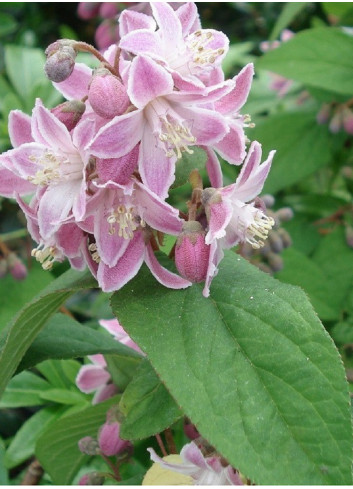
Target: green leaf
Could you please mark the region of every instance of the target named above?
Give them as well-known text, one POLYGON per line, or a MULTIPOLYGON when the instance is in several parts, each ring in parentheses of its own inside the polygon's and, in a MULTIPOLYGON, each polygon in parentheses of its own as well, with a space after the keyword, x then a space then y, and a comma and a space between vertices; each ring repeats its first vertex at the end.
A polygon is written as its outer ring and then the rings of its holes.
POLYGON ((317 125, 314 113, 293 112, 273 115, 258 123, 251 133, 251 139, 259 141, 263 146, 263 153, 266 157, 270 150, 277 149, 270 173, 264 188, 264 193, 274 193, 302 180, 331 161, 331 137, 326 126, 317 125))
POLYGON ((121 411, 125 418, 121 425, 120 435, 127 440, 133 440, 146 438, 159 433, 173 424, 183 414, 180 410, 162 382, 157 375, 147 360, 143 360, 139 366, 137 371, 133 379, 129 384, 122 397, 119 405, 121 411))
POLYGON ((205 165, 207 158, 206 152, 202 149, 196 146, 189 147, 193 153, 191 154, 184 152, 182 158, 177 162, 176 167, 175 180, 172 186, 172 188, 180 187, 181 186, 188 182, 189 176, 192 170, 197 169, 201 171, 205 168, 205 165))
POLYGON ((30 372, 23 372, 14 377, 9 383, 0 402, 0 408, 11 408, 31 406, 38 406, 44 403, 41 397, 42 392, 50 388, 50 384, 40 377, 30 372))
POLYGON ((168 290, 152 279, 145 267, 130 285, 113 294, 112 307, 130 335, 146 353, 154 368, 176 401, 206 439, 235 467, 257 484, 351 484, 351 447, 352 433, 347 382, 340 357, 331 339, 318 319, 306 296, 299 288, 283 284, 261 272, 232 252, 227 252, 212 286, 210 299, 202 297, 202 285, 197 284, 185 290, 168 290), (134 304, 133 315, 130 304, 134 304))
POLYGON ((86 401, 86 397, 82 393, 75 391, 71 391, 67 389, 54 388, 52 389, 48 389, 43 392, 40 397, 45 400, 61 404, 69 404, 67 405, 76 404, 81 404, 86 401))
POLYGON ((5 459, 5 464, 8 469, 10 469, 18 465, 33 455, 36 441, 46 428, 52 424, 63 412, 63 407, 51 406, 40 410, 28 419, 22 426, 13 439, 6 452, 5 459))
POLYGON ((16 19, 11 15, 7 13, 1 12, 0 13, 0 36, 2 37, 12 33, 13 32, 18 28, 18 25, 16 19))
POLYGON ((51 425, 42 435, 38 440, 36 446, 36 455, 44 469, 49 473, 55 485, 68 485, 72 480, 83 463, 89 460, 89 457, 81 453, 78 448, 78 441, 85 436, 89 436, 96 437, 99 427, 105 422, 106 412, 113 405, 119 403, 120 395, 94 406, 90 407, 80 412, 79 416, 76 414, 62 418, 51 425))
MULTIPOLYGON (((61 388, 69 388, 70 383, 65 375, 64 370, 62 365, 63 361, 59 360, 55 360, 51 359, 52 360, 47 360, 40 363, 36 365, 36 369, 48 380, 52 387, 61 388)), ((17 371, 21 370, 22 361, 17 371)))
POLYGON ((0 437, 0 484, 1 486, 5 486, 9 484, 9 482, 7 470, 4 463, 5 455, 5 446, 3 441, 0 437))
POLYGON ((308 4, 305 2, 287 2, 284 6, 278 18, 269 38, 272 41, 278 38, 278 37, 282 31, 291 24, 291 23, 296 17, 308 4))
POLYGON ((19 367, 19 370, 27 369, 46 359, 65 359, 81 357, 98 353, 118 355, 124 358, 132 358, 133 363, 137 363, 141 357, 138 353, 117 341, 111 336, 103 333, 103 331, 92 329, 79 323, 75 320, 66 315, 60 314, 55 314, 49 321, 30 346, 19 367))
POLYGON ((53 282, 47 287, 19 312, 13 320, 8 325, 1 338, 0 367, 1 374, 0 383, 0 396, 1 396, 8 382, 16 370, 22 358, 47 321, 56 311, 58 307, 74 293, 78 290, 96 286, 94 279, 87 273, 78 272, 73 270, 69 270, 53 282))
POLYGON ((287 78, 315 87, 336 92, 350 97, 353 92, 353 59, 352 55, 353 45, 353 37, 339 28, 324 27, 302 31, 276 49, 269 51, 256 62, 256 69, 265 69, 279 74, 287 78))
POLYGON ((322 2, 321 4, 323 9, 326 14, 335 16, 340 17, 344 16, 348 11, 352 9, 352 3, 350 2, 322 2))
POLYGON ((141 358, 124 357, 117 355, 105 355, 105 359, 107 364, 107 369, 111 375, 114 384, 118 386, 122 392, 131 381, 140 362, 141 358))
POLYGON ((0 280, 0 305, 1 315, 0 330, 2 330, 5 326, 18 311, 21 308, 46 286, 53 281, 52 275, 44 270, 36 261, 32 265, 27 277, 24 281, 17 281, 9 274, 0 280))

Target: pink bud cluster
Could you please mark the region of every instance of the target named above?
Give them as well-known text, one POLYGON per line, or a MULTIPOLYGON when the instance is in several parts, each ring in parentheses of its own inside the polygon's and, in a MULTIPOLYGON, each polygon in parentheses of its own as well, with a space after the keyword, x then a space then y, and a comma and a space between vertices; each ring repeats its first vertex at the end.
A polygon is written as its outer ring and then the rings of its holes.
POLYGON ((346 104, 323 103, 316 117, 318 124, 328 124, 330 132, 337 133, 343 130, 348 134, 353 135, 353 111, 346 104))
POLYGON ((112 45, 102 54, 86 43, 64 39, 51 44, 47 50, 46 73, 67 101, 50 111, 38 99, 31 117, 16 109, 9 115, 9 133, 14 149, 0 155, 0 194, 17 199, 26 216, 30 233, 38 245, 31 254, 49 271, 55 262, 68 258, 73 268, 82 269, 88 267, 104 291, 109 292, 119 289, 135 276, 144 262, 161 285, 176 289, 188 287, 193 282, 205 281, 204 295, 208 296, 211 280, 216 274, 224 250, 244 241, 256 248, 262 247, 273 222, 255 202, 270 169, 273 153, 261 164, 261 145, 254 141, 248 149, 245 131, 250 126, 250 116, 240 114, 248 96, 254 72, 252 63, 231 79, 225 79, 221 64, 228 50, 229 40, 222 32, 201 27, 196 5, 192 2, 170 5, 165 2, 152 2, 143 12, 127 8, 119 16, 119 42, 112 45), (187 218, 167 201, 174 180, 177 165, 183 165, 183 154, 193 154, 195 146, 201 147, 207 155, 206 167, 211 187, 200 191, 187 218), (180 275, 170 272, 159 263, 155 254, 164 233, 178 237, 175 256, 180 275), (233 165, 242 165, 237 182, 225 187, 218 155, 233 165), (78 51, 90 52, 101 62, 100 67, 94 70, 76 61, 78 51), (30 203, 22 198, 32 194, 30 203))

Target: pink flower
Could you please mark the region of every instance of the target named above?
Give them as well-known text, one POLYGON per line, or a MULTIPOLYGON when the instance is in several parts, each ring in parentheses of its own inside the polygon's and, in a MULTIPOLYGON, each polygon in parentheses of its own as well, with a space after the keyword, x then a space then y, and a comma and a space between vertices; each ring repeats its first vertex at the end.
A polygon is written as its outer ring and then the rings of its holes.
POLYGON ((164 468, 186 475, 191 476, 194 481, 194 485, 244 485, 238 473, 229 465, 223 467, 220 457, 217 456, 205 457, 195 443, 191 442, 183 447, 180 453, 182 460, 181 464, 167 462, 158 456, 152 448, 147 448, 151 455, 151 459, 155 462, 160 464, 164 468))
MULTIPOLYGON (((90 142, 95 125, 88 119, 83 120, 76 126, 71 135, 65 125, 58 120, 50 111, 46 109, 38 98, 31 120, 31 135, 34 142, 26 142, 0 156, 0 165, 14 174, 14 186, 21 178, 26 184, 30 183, 36 191, 38 208, 38 224, 41 236, 45 239, 50 238, 69 217, 74 217, 78 221, 84 218, 86 203, 86 170, 90 154, 83 148, 90 142)), ((11 192, 22 192, 22 188, 15 186, 11 192)), ((15 134, 15 139, 20 139, 20 135, 15 134)))
POLYGON ((140 27, 129 31, 121 38, 120 48, 135 55, 148 56, 160 63, 172 74, 176 87, 182 90, 194 90, 205 86, 200 77, 207 77, 212 70, 219 67, 228 50, 229 40, 222 32, 211 29, 201 29, 195 25, 199 24, 196 5, 192 2, 188 2, 175 11, 167 2, 155 2, 150 4, 155 22, 151 22, 146 28, 141 28, 142 22, 137 22, 138 13, 130 11, 126 11, 121 14, 120 22, 126 24, 126 20, 133 18, 134 24, 140 27))
MULTIPOLYGON (((91 404, 96 404, 105 400, 111 397, 118 392, 118 388, 112 383, 110 374, 106 369, 107 365, 103 355, 99 354, 88 356, 88 359, 93 363, 91 364, 83 365, 80 369, 76 378, 76 385, 83 393, 95 393, 91 404)), ((142 354, 143 354, 139 348, 131 339, 120 324, 116 318, 111 320, 100 320, 99 324, 104 327, 107 331, 113 335, 116 340, 142 354)))
POLYGON ((208 223, 208 231, 204 241, 211 246, 208 271, 204 291, 205 296, 209 296, 209 286, 212 279, 217 273, 217 267, 223 256, 223 249, 230 249, 240 242, 247 242, 257 249, 263 246, 268 233, 274 223, 272 218, 267 217, 265 213, 254 204, 253 200, 261 191, 270 169, 275 151, 271 151, 266 161, 260 165, 262 152, 260 144, 255 141, 251 145, 246 159, 235 183, 226 187, 216 189, 212 188, 203 190, 202 200, 204 204, 208 223))

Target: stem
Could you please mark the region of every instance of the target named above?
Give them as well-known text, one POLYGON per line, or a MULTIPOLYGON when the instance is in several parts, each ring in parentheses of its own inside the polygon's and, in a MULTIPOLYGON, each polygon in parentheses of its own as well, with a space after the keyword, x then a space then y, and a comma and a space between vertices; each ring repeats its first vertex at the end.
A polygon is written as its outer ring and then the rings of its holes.
POLYGON ((91 45, 82 41, 77 41, 79 42, 75 42, 74 48, 82 52, 87 52, 91 54, 97 58, 104 66, 106 68, 113 74, 116 76, 119 75, 114 68, 114 67, 109 64, 106 59, 102 56, 100 52, 91 45))
POLYGON ((347 204, 338 209, 338 210, 331 215, 324 218, 318 220, 314 222, 315 225, 319 225, 331 222, 338 222, 338 218, 339 218, 346 212, 351 209, 352 209, 352 205, 351 204, 347 204))
POLYGON ((114 473, 114 477, 118 482, 121 481, 121 477, 120 474, 119 469, 108 457, 101 453, 102 454, 100 454, 105 461, 109 466, 113 472, 114 473))
POLYGON ((169 428, 167 428, 164 432, 165 438, 168 448, 170 454, 176 454, 177 452, 176 447, 171 429, 169 428))
POLYGON ((5 258, 6 257, 9 255, 10 251, 10 250, 6 245, 6 244, 1 241, 3 240, 0 240, 0 250, 3 254, 5 258))
POLYGON ((6 233, 1 234, 0 237, 1 241, 9 241, 20 238, 26 237, 28 234, 27 229, 23 228, 18 230, 6 233))
POLYGON ((38 460, 35 459, 28 467, 21 483, 21 485, 38 485, 43 475, 44 471, 40 464, 38 460))
POLYGON ((167 451, 166 450, 162 440, 159 434, 156 434, 155 436, 162 453, 163 457, 168 455, 167 451))

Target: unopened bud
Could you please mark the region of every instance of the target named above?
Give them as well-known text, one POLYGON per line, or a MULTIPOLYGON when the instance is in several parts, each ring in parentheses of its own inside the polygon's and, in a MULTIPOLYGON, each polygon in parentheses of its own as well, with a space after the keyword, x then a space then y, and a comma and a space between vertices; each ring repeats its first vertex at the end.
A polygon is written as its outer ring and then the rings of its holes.
POLYGON ((342 111, 338 109, 332 118, 329 124, 329 130, 333 133, 337 133, 341 130, 342 126, 342 111))
POLYGON ((326 103, 322 105, 319 112, 317 113, 316 118, 318 124, 325 124, 329 121, 331 113, 331 105, 326 103))
POLYGON ((268 263, 271 269, 275 272, 282 270, 284 265, 283 260, 281 256, 275 253, 270 253, 267 258, 268 258, 268 263))
POLYGON ((105 478, 104 476, 97 472, 93 472, 91 473, 83 475, 79 481, 78 485, 103 485, 105 478))
POLYGON ((101 427, 99 434, 98 440, 100 451, 106 456, 110 456, 117 455, 127 450, 131 443, 127 441, 120 438, 120 425, 118 421, 109 420, 109 416, 107 416, 107 420, 105 424, 101 427))
POLYGON ((353 248, 353 228, 351 226, 347 226, 345 229, 345 235, 347 244, 352 248, 353 248))
POLYGON ((287 248, 291 246, 292 244, 292 240, 290 235, 284 228, 280 228, 279 230, 278 228, 278 234, 282 240, 283 248, 287 248))
POLYGON ((107 119, 111 119, 116 116, 124 113, 130 104, 130 101, 125 88, 118 78, 111 74, 110 71, 104 68, 98 68, 94 74, 89 87, 88 99, 94 111, 100 116, 107 119))
POLYGON ((353 135, 353 113, 350 109, 346 108, 345 108, 343 112, 343 126, 346 133, 353 135))
POLYGON ((82 116, 85 111, 86 107, 84 103, 79 100, 70 100, 72 101, 67 101, 50 110, 67 128, 70 131, 75 128, 82 116))
POLYGON ((118 13, 118 11, 117 4, 113 2, 102 2, 99 9, 99 14, 101 18, 107 19, 114 18, 118 13))
POLYGON ((271 269, 267 264, 260 262, 255 264, 258 266, 257 267, 262 271, 271 275, 272 275, 273 271, 271 269))
POLYGON ((63 39, 64 40, 59 40, 49 45, 45 52, 47 59, 44 68, 46 75, 51 81, 59 83, 67 79, 71 74, 75 66, 76 52, 74 48, 75 41, 63 39))
POLYGON ((198 431, 195 426, 191 423, 187 423, 187 421, 184 425, 184 432, 187 437, 191 440, 194 440, 200 436, 199 432, 198 431))
POLYGON ((268 194, 261 196, 261 198, 267 208, 273 206, 275 202, 275 198, 271 194, 268 194))
POLYGON ((83 453, 87 455, 92 455, 90 456, 97 455, 98 452, 99 454, 99 445, 97 441, 90 436, 87 436, 79 440, 78 445, 79 450, 83 453))
POLYGON ((100 24, 96 30, 95 35, 95 42, 99 49, 104 49, 117 42, 119 37, 118 34, 118 26, 115 20, 107 19, 100 24))
POLYGON ((268 239, 272 252, 277 253, 281 253, 281 252, 283 249, 283 244, 282 240, 277 231, 273 231, 273 229, 269 234, 268 239))
POLYGON ((210 245, 205 244, 205 233, 200 223, 196 221, 189 221, 184 223, 182 231, 178 238, 175 251, 175 260, 176 266, 180 274, 185 278, 195 283, 204 281, 206 277, 207 273, 209 259, 210 245))
POLYGON ((80 2, 78 6, 77 13, 80 18, 84 20, 89 20, 97 16, 99 12, 101 2, 80 2))
POLYGON ((7 257, 7 262, 8 268, 10 272, 14 279, 19 281, 24 280, 27 276, 27 268, 17 256, 15 253, 10 253, 7 257))
POLYGON ((0 278, 1 278, 5 277, 8 271, 8 267, 7 260, 3 258, 1 258, 0 261, 0 278))
POLYGON ((285 207, 280 209, 276 212, 276 216, 280 221, 281 222, 285 222, 289 221, 293 218, 294 214, 292 209, 288 207, 285 207))

